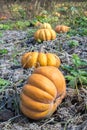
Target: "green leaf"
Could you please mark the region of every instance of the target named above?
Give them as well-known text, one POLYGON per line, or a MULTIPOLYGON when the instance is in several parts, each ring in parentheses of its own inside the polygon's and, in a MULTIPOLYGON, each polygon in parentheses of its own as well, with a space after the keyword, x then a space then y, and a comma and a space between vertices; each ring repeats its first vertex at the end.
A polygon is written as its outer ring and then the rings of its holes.
POLYGON ((79 74, 83 76, 86 76, 87 79, 87 72, 82 70, 78 70, 79 74))
POLYGON ((7 80, 0 78, 0 88, 2 86, 6 86, 10 84, 11 83, 7 80))
POLYGON ((78 41, 74 40, 70 40, 69 42, 68 40, 68 45, 71 47, 75 47, 79 45, 78 41))
POLYGON ((31 29, 27 30, 28 37, 30 37, 34 35, 34 33, 38 30, 36 29, 31 29))
POLYGON ((4 34, 0 32, 0 37, 4 36, 2 35, 4 34))
POLYGON ((10 85, 10 81, 0 78, 0 92, 2 92, 6 87, 10 85))
POLYGON ((73 88, 75 88, 77 83, 77 78, 75 77, 73 77, 72 80, 71 79, 68 85, 73 88))
POLYGON ((80 78, 82 82, 82 83, 86 85, 87 83, 87 77, 83 76, 80 76, 80 78))
POLYGON ((0 24, 0 29, 3 29, 3 24, 0 24))
POLYGON ((8 52, 8 50, 6 49, 0 49, 0 54, 7 54, 8 52))
POLYGON ((69 75, 65 76, 66 79, 70 81, 71 79, 72 81, 73 77, 74 76, 69 75))
POLYGON ((73 54, 72 59, 73 64, 77 67, 79 67, 81 65, 81 61, 77 54, 73 54))
POLYGON ((78 77, 79 73, 77 72, 79 71, 73 70, 70 72, 73 76, 78 77))
POLYGON ((68 71, 71 72, 72 68, 73 70, 72 66, 66 65, 66 64, 60 67, 64 68, 63 69, 68 71))

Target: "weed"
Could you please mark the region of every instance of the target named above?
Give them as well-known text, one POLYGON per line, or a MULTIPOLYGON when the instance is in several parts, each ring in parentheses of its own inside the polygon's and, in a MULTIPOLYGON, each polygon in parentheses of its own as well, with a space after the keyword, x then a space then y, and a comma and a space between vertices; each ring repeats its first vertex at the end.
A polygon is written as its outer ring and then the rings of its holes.
POLYGON ((9 30, 13 28, 11 26, 10 23, 9 24, 5 23, 7 24, 0 24, 0 30, 9 30))
POLYGON ((27 32, 28 37, 30 37, 34 36, 34 32, 35 33, 37 29, 31 28, 32 29, 28 29, 27 32))
POLYGON ((8 52, 8 50, 6 49, 0 49, 0 53, 1 55, 9 53, 8 52))
POLYGON ((67 80, 68 82, 69 80, 69 86, 73 87, 74 88, 78 88, 78 84, 82 87, 84 86, 82 85, 87 85, 87 73, 85 69, 83 68, 87 68, 87 62, 83 60, 82 60, 77 56, 79 55, 73 54, 72 59, 72 66, 70 65, 64 65, 62 66, 64 70, 68 71, 67 72, 67 75, 65 76, 67 80))
POLYGON ((66 43, 71 47, 77 47, 79 45, 78 41, 74 40, 71 40, 66 43))
POLYGON ((21 5, 17 4, 12 4, 10 8, 11 13, 13 17, 20 18, 21 18, 25 19, 26 17, 26 11, 25 10, 21 5))
POLYGON ((16 29, 21 29, 22 30, 30 26, 30 22, 28 21, 18 21, 13 24, 12 25, 13 28, 16 29))
POLYGON ((9 84, 10 86, 10 81, 0 78, 0 92, 2 92, 9 84))

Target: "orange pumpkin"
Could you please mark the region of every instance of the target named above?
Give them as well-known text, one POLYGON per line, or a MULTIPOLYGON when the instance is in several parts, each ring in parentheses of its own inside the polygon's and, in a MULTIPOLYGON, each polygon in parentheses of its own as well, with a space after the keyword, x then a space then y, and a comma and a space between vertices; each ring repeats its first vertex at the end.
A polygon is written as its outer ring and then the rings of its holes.
POLYGON ((35 67, 42 66, 52 66, 59 67, 61 63, 60 60, 60 58, 55 54, 51 53, 37 52, 28 52, 24 54, 23 55, 21 59, 21 63, 24 69, 25 68, 35 67))
POLYGON ((44 23, 39 27, 42 29, 52 29, 51 25, 48 23, 44 23))
POLYGON ((38 21, 34 24, 36 27, 40 27, 42 24, 42 23, 38 21))
POLYGON ((69 31, 70 29, 70 27, 63 25, 59 25, 55 27, 55 31, 58 33, 65 33, 69 31))
POLYGON ((36 119, 35 120, 46 118, 51 116, 55 111, 62 101, 66 94, 66 86, 65 79, 62 73, 56 67, 48 66, 50 67, 47 66, 43 67, 38 67, 28 79, 27 84, 24 85, 22 89, 22 91, 20 95, 21 98, 20 103, 20 108, 23 113, 23 114, 32 119, 36 119))
POLYGON ((44 29, 40 29, 35 32, 34 37, 36 40, 46 41, 50 40, 54 40, 56 37, 56 32, 54 30, 50 29, 46 29, 48 28, 44 29))

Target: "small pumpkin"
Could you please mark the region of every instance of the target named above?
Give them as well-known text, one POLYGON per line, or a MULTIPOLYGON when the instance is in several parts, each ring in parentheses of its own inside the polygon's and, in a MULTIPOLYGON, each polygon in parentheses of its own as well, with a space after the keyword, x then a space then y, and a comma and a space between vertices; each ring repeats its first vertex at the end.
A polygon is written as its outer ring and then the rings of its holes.
POLYGON ((38 21, 34 24, 34 26, 39 27, 43 24, 42 23, 38 21))
POLYGON ((43 23, 40 27, 40 28, 45 29, 52 29, 51 25, 48 23, 43 23))
POLYGON ((87 18, 87 11, 84 11, 84 14, 87 18))
POLYGON ((70 29, 70 27, 63 25, 58 25, 55 27, 55 31, 58 33, 65 33, 69 31, 70 29))
POLYGON ((60 70, 59 71, 56 67, 48 66, 50 67, 47 66, 43 67, 39 67, 35 69, 35 70, 28 79, 27 84, 24 85, 22 89, 22 91, 20 95, 20 108, 23 114, 32 119, 36 119, 35 120, 46 118, 51 116, 55 111, 62 101, 66 94, 66 86, 65 79, 63 75, 60 70))
POLYGON ((61 63, 60 60, 60 58, 55 54, 51 53, 37 52, 26 52, 28 53, 24 53, 21 59, 21 61, 23 68, 37 67, 40 66, 52 66, 59 67, 61 63))
POLYGON ((6 20, 7 18, 7 16, 2 16, 1 15, 0 20, 6 20))
POLYGON ((56 37, 56 33, 53 29, 49 29, 45 28, 47 29, 39 29, 35 32, 34 36, 35 40, 39 40, 43 41, 54 40, 56 37))
POLYGON ((57 12, 54 12, 53 15, 59 17, 61 16, 61 14, 57 12))

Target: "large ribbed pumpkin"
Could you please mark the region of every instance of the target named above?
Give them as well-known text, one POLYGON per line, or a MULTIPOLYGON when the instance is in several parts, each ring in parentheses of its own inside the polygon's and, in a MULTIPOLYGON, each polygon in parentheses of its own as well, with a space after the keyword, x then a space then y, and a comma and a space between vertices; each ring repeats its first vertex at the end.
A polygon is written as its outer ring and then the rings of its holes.
POLYGON ((56 67, 48 66, 44 67, 40 67, 35 69, 35 70, 28 79, 27 84, 25 84, 20 95, 20 108, 23 114, 32 119, 36 119, 35 120, 46 118, 51 116, 55 111, 59 105, 62 101, 66 94, 66 85, 64 77, 62 73, 56 67))
POLYGON ((24 54, 23 55, 21 59, 21 63, 24 69, 25 68, 35 67, 42 66, 52 66, 59 67, 61 63, 60 60, 60 59, 56 54, 50 53, 36 52, 28 52, 24 54))
POLYGON ((34 37, 36 40, 46 41, 50 40, 54 40, 56 37, 56 33, 53 29, 49 29, 45 28, 47 29, 40 29, 35 32, 34 37))
POLYGON ((55 31, 58 33, 65 33, 69 31, 70 29, 70 27, 63 25, 58 25, 55 27, 55 31))

